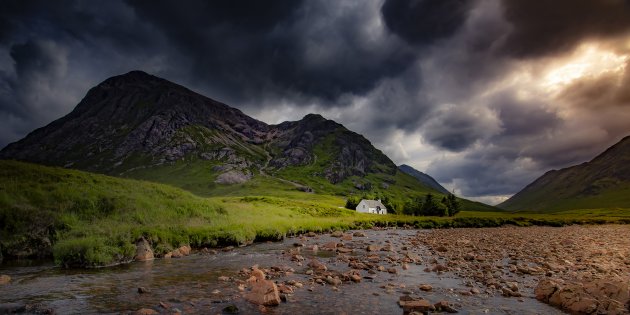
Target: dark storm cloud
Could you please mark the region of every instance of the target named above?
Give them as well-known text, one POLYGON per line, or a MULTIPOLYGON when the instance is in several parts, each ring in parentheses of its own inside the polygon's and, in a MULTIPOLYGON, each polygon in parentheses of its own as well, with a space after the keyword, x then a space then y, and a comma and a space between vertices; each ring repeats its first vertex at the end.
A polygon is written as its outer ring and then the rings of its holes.
POLYGON ((451 151, 458 152, 465 150, 480 140, 486 138, 496 131, 498 125, 495 118, 492 113, 484 108, 469 106, 443 106, 434 113, 430 114, 426 122, 422 128, 424 138, 435 146, 451 151))
POLYGON ((166 36, 179 52, 192 61, 191 70, 197 78, 216 88, 231 102, 240 103, 256 98, 260 99, 274 93, 277 98, 289 94, 324 100, 323 104, 332 104, 344 93, 363 94, 372 89, 380 79, 400 74, 413 60, 416 55, 411 49, 393 39, 387 42, 372 41, 369 34, 364 34, 363 25, 369 17, 356 7, 347 9, 337 3, 289 1, 188 1, 181 3, 169 1, 130 1, 139 17, 151 23, 166 36))
POLYGON ((589 38, 615 37, 630 32, 630 2, 626 0, 565 0, 543 1, 521 0, 503 0, 505 18, 512 24, 513 28, 506 40, 503 48, 505 53, 517 57, 538 57, 553 54, 567 52, 579 43, 589 38))
POLYGON ((381 10, 387 27, 394 33, 411 43, 418 44, 424 44, 453 35, 465 21, 472 2, 468 0, 443 0, 439 1, 423 0, 408 1, 392 0, 386 0, 383 5, 381 10))
POLYGON ((555 129, 561 124, 561 120, 558 114, 539 101, 521 101, 516 99, 512 93, 504 93, 494 97, 491 101, 490 107, 496 110, 501 123, 502 131, 498 136, 502 138, 507 137, 518 137, 520 138, 547 132, 555 129))

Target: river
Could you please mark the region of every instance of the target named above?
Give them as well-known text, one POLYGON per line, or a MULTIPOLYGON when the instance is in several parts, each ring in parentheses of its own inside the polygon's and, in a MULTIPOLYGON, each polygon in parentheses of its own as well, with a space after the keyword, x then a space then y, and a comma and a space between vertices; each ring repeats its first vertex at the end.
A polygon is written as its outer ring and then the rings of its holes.
MULTIPOLYGON (((403 314, 397 303, 400 297, 407 294, 421 297, 435 303, 442 300, 448 301, 462 314, 563 314, 560 311, 536 300, 531 289, 524 289, 522 298, 510 298, 484 292, 472 295, 460 294, 470 290, 470 284, 449 271, 441 274, 425 270, 429 263, 409 264, 406 270, 394 264, 397 273, 377 272, 373 274, 363 273, 364 278, 360 283, 347 282, 335 288, 330 285, 313 283, 310 276, 305 274, 307 262, 314 258, 326 264, 329 270, 349 271, 348 264, 334 252, 321 250, 315 251, 306 249, 314 244, 322 245, 340 240, 329 235, 319 235, 314 237, 288 238, 281 242, 263 243, 212 254, 197 253, 178 259, 159 259, 107 268, 86 270, 69 270, 56 267, 50 262, 13 262, 0 265, 0 274, 10 275, 12 283, 0 287, 0 304, 27 305, 27 312, 40 313, 52 310, 57 314, 84 314, 99 313, 108 314, 131 313, 143 308, 152 309, 160 313, 207 314, 220 314, 229 305, 235 305, 242 314, 403 314), (305 284, 278 306, 262 308, 243 299, 238 287, 239 281, 248 277, 238 272, 254 265, 264 268, 279 267, 284 270, 295 271, 272 279, 279 283, 292 280, 305 284), (305 260, 302 267, 290 258, 298 249, 305 260), (428 292, 418 290, 419 284, 429 284, 434 288, 428 292), (229 281, 220 281, 219 276, 230 277, 229 281), (139 293, 139 287, 146 289, 147 293, 139 293), (296 243, 304 244, 306 247, 295 247, 296 243)), ((356 249, 350 255, 366 254, 362 249, 369 244, 391 244, 395 249, 405 248, 407 240, 418 232, 414 230, 367 230, 366 236, 347 241, 344 247, 356 249)), ((410 249, 423 256, 423 248, 410 249)), ((397 253, 379 252, 383 258, 397 253)))

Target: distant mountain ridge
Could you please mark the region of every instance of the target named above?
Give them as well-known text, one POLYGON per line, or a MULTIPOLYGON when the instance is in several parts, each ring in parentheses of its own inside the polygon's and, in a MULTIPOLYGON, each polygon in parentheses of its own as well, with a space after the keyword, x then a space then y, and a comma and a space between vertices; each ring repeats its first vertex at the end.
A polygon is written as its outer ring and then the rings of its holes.
POLYGON ((450 192, 436 181, 436 180, 427 174, 423 173, 408 165, 404 164, 397 166, 399 170, 407 174, 412 176, 425 185, 431 187, 440 192, 444 194, 449 194, 450 192))
POLYGON ((615 208, 630 208, 630 135, 609 148, 589 162, 559 170, 553 170, 546 173, 519 192, 504 202, 498 205, 499 208, 515 211, 529 210, 534 211, 552 211, 576 209, 615 208))

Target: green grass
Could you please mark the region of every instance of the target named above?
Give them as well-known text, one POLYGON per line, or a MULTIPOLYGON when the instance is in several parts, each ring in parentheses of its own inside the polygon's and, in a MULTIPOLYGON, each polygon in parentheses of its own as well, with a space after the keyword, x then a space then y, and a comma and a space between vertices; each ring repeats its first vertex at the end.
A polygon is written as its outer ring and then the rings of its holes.
POLYGON ((237 188, 226 186, 214 190, 222 195, 203 197, 175 187, 145 181, 119 178, 85 172, 12 161, 0 161, 0 245, 5 256, 35 244, 44 236, 52 242, 52 253, 58 265, 86 267, 103 266, 130 260, 134 252, 133 242, 141 236, 148 238, 158 253, 164 253, 183 244, 189 244, 194 247, 247 244, 257 240, 278 240, 286 236, 311 231, 321 232, 340 229, 369 228, 373 226, 409 226, 424 228, 500 226, 506 224, 523 225, 556 225, 594 223, 630 223, 630 209, 605 209, 564 212, 549 214, 492 212, 462 211, 456 218, 415 217, 396 215, 370 215, 340 208, 346 201, 340 196, 304 193, 287 184, 270 177, 260 177, 237 188))

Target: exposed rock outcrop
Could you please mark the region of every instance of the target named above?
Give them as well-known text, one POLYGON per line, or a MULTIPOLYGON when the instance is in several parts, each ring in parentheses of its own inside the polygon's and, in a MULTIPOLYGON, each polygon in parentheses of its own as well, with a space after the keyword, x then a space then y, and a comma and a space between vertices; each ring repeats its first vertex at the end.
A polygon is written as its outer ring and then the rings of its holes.
POLYGON ((134 260, 137 261, 142 261, 153 260, 154 258, 154 253, 150 243, 143 237, 136 241, 136 251, 134 256, 134 260))

